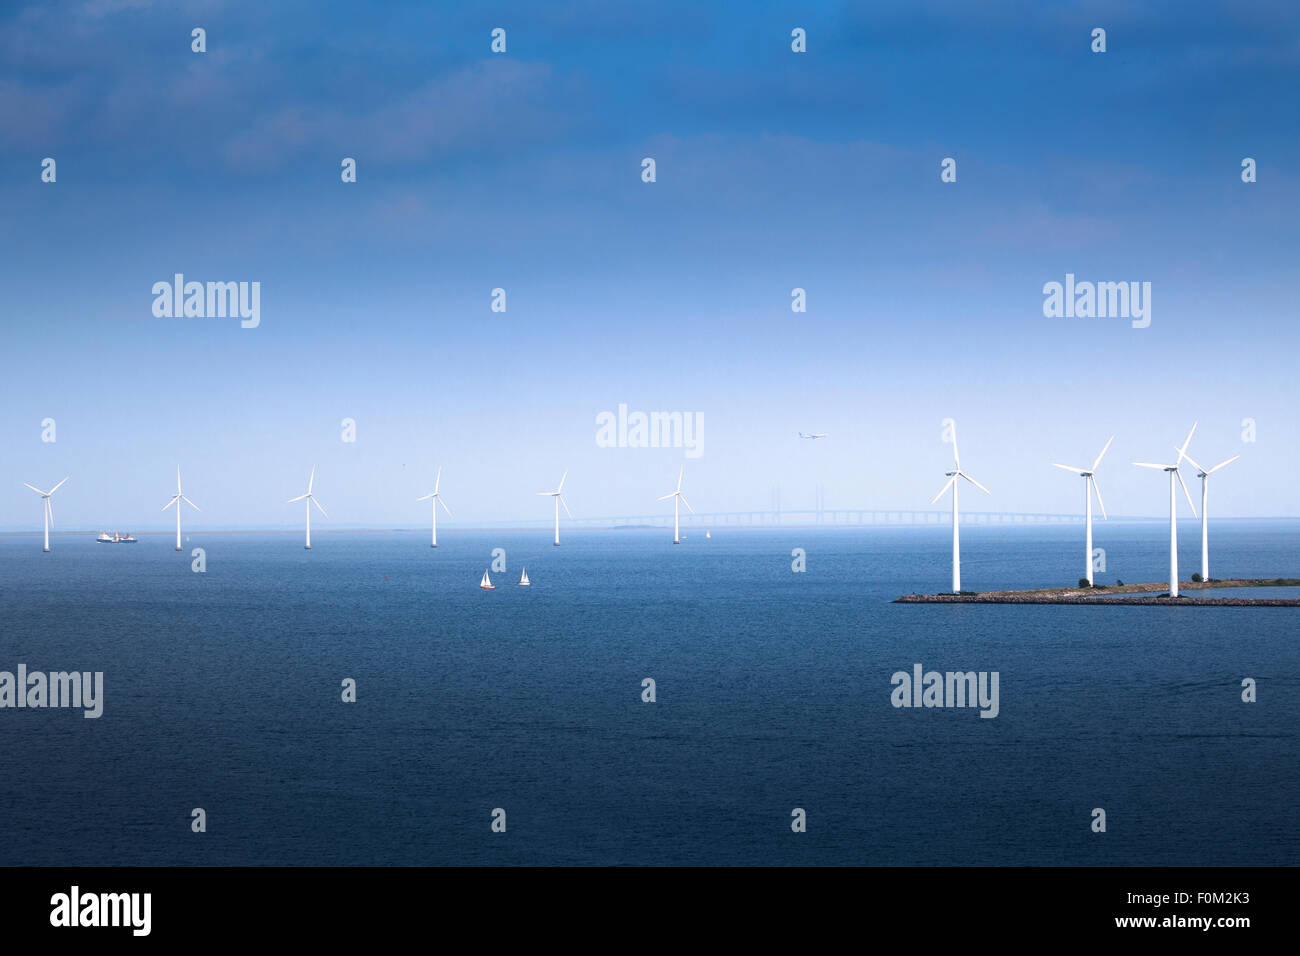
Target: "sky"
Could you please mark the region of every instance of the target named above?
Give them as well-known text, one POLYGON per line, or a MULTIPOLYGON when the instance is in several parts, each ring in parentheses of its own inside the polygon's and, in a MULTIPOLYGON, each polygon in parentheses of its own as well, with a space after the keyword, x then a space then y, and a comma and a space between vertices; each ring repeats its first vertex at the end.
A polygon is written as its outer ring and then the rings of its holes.
POLYGON ((166 529, 178 463, 200 528, 293 528, 310 469, 330 527, 421 526, 436 471, 458 523, 547 519, 559 475, 576 516, 667 514, 679 467, 696 511, 764 509, 812 507, 819 484, 828 508, 927 509, 952 462, 942 422, 956 420, 964 468, 994 493, 961 499, 970 510, 1061 513, 1080 510, 1079 483, 1049 463, 1088 464, 1113 433, 1117 437, 1097 475, 1111 513, 1160 516, 1168 508, 1164 478, 1129 462, 1168 460, 1195 420, 1191 454, 1204 465, 1243 456, 1214 480, 1216 515, 1300 516, 1291 483, 1300 458, 1296 420, 1300 7, 1282 2, 728 3, 676 2, 266 3, 80 0, 0 7, 0 398, 0 529, 39 530, 40 502, 23 481, 45 488, 70 475, 54 502, 61 529, 166 529), (1138 329, 1125 318, 1045 318, 1043 286, 1070 273, 1082 280, 1151 282, 1151 325, 1138 329), (260 282, 260 325, 244 329, 235 318, 155 317, 153 285, 178 273, 190 280, 260 282), (697 415, 702 451, 599 446, 596 418, 619 408, 697 415), (341 182, 342 158, 357 160, 357 182, 341 182), (1257 182, 1241 182, 1243 157, 1257 161, 1257 182), (943 158, 956 159, 957 182, 940 181, 943 158), (1106 29, 1106 53, 1091 52, 1093 28, 1106 29), (191 52, 193 28, 206 30, 206 53, 191 52), (43 158, 56 159, 56 182, 41 182, 43 158), (806 30, 807 52, 791 51, 793 28, 806 30), (792 312, 792 289, 805 289, 807 312, 792 312), (656 160, 656 182, 642 182, 643 158, 656 160), (506 52, 490 51, 496 27, 506 30, 506 52), (495 288, 506 290, 506 311, 491 311, 495 288))

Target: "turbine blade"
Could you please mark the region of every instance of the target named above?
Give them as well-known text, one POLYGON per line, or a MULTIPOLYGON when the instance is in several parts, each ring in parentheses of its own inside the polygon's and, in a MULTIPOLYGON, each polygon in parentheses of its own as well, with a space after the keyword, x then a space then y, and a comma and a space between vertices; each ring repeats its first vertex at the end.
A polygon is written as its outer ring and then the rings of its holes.
POLYGON ((1115 435, 1112 435, 1096 458, 1090 471, 1095 471, 1109 448, 1114 439, 1115 435))
POLYGON ((293 503, 297 501, 302 500, 309 497, 309 494, 305 494, 289 499, 287 503, 293 503))
POLYGON ((1143 462, 1132 462, 1135 466, 1151 468, 1161 470, 1165 470, 1173 466, 1143 462))
POLYGON ((1188 446, 1193 435, 1199 423, 1195 421, 1185 440, 1179 450, 1180 456, 1185 454, 1187 446, 1188 446))
POLYGON ((1183 479, 1180 471, 1175 470, 1174 473, 1177 477, 1180 484, 1183 490, 1194 517, 1197 517, 1197 512, 1189 491, 1183 479))
POLYGON ((680 496, 682 504, 686 506, 689 511, 693 514, 695 513, 693 508, 689 504, 684 496, 680 496))
POLYGON ((684 465, 679 470, 679 477, 676 488, 676 492, 680 492, 683 477, 684 473, 684 465))
POLYGON ((1235 455, 1230 458, 1212 467, 1207 473, 1208 474, 1212 473, 1240 458, 1240 455, 1235 455))
POLYGON ((956 473, 968 481, 987 494, 991 494, 991 492, 980 483, 963 472, 956 473))
POLYGON ((435 483, 435 490, 434 494, 437 494, 440 486, 441 467, 438 467, 435 483))
POLYGON ((69 477, 66 477, 53 487, 47 495, 52 495, 60 487, 69 480, 70 475, 69 477))
POLYGON ((313 465, 309 479, 309 489, 308 494, 311 493, 314 481, 314 467, 313 465))
POLYGON ((960 471, 960 462, 957 441, 955 423, 954 421, 952 428, 952 441, 954 453, 955 470, 960 471))
POLYGON ((46 494, 42 491, 29 483, 23 482, 24 485, 35 492, 43 496, 46 494))
POLYGON ((956 481, 956 475, 954 474, 944 486, 938 494, 932 499, 931 504, 936 503, 956 481))
POLYGON ((190 505, 197 511, 201 511, 201 509, 185 496, 181 495, 179 497, 184 501, 190 505))
POLYGON ((573 517, 571 512, 565 500, 562 495, 557 495, 560 502, 564 507, 566 514, 571 518, 573 517))
POLYGON ((178 464, 177 474, 178 488, 178 494, 180 494, 182 489, 181 488, 181 477, 180 468, 178 464))
POLYGON ((45 497, 44 501, 49 522, 51 528, 56 527, 52 510, 52 505, 49 497, 45 497))
POLYGON ((562 491, 563 485, 567 477, 567 469, 566 469, 557 488, 557 494, 562 491))
POLYGON ((414 500, 419 501, 427 500, 436 497, 436 493, 431 493, 420 497, 414 500))
POLYGON ((164 505, 161 511, 165 511, 180 500, 180 494, 172 497, 166 505, 164 505))
POLYGON ((436 499, 437 503, 441 505, 446 512, 448 516, 453 516, 450 508, 446 504, 444 500, 439 496, 436 499))
POLYGON ((320 504, 314 497, 309 497, 310 502, 318 509, 323 516, 328 517, 328 515, 325 510, 320 504))
POLYGON ((1084 474, 1088 469, 1056 463, 1052 463, 1052 466, 1078 474, 1084 474))
MULTIPOLYGON (((1202 472, 1207 472, 1207 469, 1197 463, 1191 456, 1184 453, 1180 453, 1182 457, 1187 459, 1186 460, 1190 463, 1197 469, 1202 472)), ((1176 452, 1179 449, 1175 448, 1176 452)))
POLYGON ((553 496, 557 493, 547 492, 536 493, 539 496, 553 496))
POLYGON ((1098 503, 1101 508, 1103 519, 1106 520, 1107 516, 1106 511, 1099 488, 1094 477, 1089 479, 1091 483, 1092 490, 1096 495, 1098 503))

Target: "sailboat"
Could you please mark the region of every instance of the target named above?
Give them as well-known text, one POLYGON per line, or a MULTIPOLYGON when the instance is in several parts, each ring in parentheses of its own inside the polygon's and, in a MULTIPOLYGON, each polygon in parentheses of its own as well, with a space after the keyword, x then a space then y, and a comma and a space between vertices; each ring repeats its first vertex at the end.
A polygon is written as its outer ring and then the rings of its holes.
POLYGON ((480 586, 481 589, 495 589, 495 585, 492 584, 487 570, 485 570, 480 586))
POLYGON ((519 586, 530 586, 530 581, 527 575, 526 567, 522 569, 522 573, 520 581, 518 582, 519 586))
POLYGON ((705 537, 706 539, 711 538, 711 533, 707 530, 706 533, 705 537))

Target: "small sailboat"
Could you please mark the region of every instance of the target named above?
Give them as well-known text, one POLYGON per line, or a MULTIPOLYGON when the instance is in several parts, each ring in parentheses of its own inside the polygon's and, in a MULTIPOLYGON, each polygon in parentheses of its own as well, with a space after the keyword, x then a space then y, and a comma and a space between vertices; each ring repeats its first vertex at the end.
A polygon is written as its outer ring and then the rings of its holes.
POLYGON ((480 584, 480 589, 495 589, 495 585, 492 584, 487 570, 486 569, 480 584))
POLYGON ((711 538, 711 533, 708 531, 706 531, 705 538, 707 539, 711 538))
POLYGON ((522 569, 522 573, 520 581, 518 582, 519 586, 530 586, 530 581, 527 575, 526 567, 522 569))

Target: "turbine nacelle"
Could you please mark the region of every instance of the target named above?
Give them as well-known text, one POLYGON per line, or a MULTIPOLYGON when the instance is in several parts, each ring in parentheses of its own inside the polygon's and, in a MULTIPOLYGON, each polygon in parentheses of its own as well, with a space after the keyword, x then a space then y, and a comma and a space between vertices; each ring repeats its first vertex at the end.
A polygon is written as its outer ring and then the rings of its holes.
POLYGON ((567 468, 562 477, 556 490, 551 492, 544 492, 536 493, 540 496, 549 496, 558 499, 558 503, 563 505, 566 513, 572 518, 573 517, 562 494, 563 485, 567 477, 567 468))
POLYGON ((181 486, 181 479, 179 466, 178 465, 177 478, 177 486, 178 490, 160 510, 164 512, 176 504, 179 512, 179 502, 187 503, 197 511, 201 511, 201 509, 183 494, 181 486))
MULTIPOLYGON (((1175 463, 1169 464, 1142 462, 1132 462, 1136 466, 1164 471, 1176 477, 1183 491, 1193 515, 1197 517, 1197 512, 1189 491, 1181 473, 1180 466, 1183 459, 1191 460, 1186 453, 1187 448, 1196 430, 1198 423, 1195 421, 1184 442, 1181 446, 1175 446, 1178 456, 1175 463)), ((1171 521, 1174 519, 1171 511, 1171 521)))
POLYGON ((441 505, 448 515, 452 517, 452 513, 441 497, 439 492, 440 484, 441 468, 439 467, 436 475, 435 484, 435 488, 432 493, 422 496, 416 499, 418 501, 430 500, 431 499, 435 502, 434 506, 435 510, 437 505, 441 505))
POLYGON ((962 471, 957 470, 944 473, 950 479, 932 500, 931 504, 935 503, 947 492, 950 487, 954 487, 957 479, 959 477, 964 479, 985 493, 991 495, 991 492, 984 486, 976 480, 962 471))
POLYGON ((1239 458, 1241 455, 1235 455, 1227 459, 1212 467, 1208 468, 1197 463, 1190 455, 1186 454, 1184 449, 1181 454, 1185 458, 1198 470, 1197 477, 1203 479, 1216 472, 1239 458))
POLYGON ((679 471, 679 478, 675 490, 656 499, 660 501, 675 498, 680 499, 681 503, 686 506, 691 513, 696 514, 685 498, 681 491, 682 482, 684 473, 684 465, 679 471))
POLYGON ((314 505, 320 512, 323 516, 328 517, 327 513, 318 500, 314 498, 312 491, 314 484, 314 465, 309 478, 309 485, 308 492, 302 495, 289 499, 287 503, 292 503, 304 500, 308 501, 308 511, 310 511, 310 506, 314 505))

